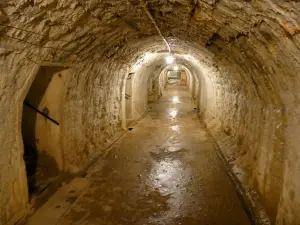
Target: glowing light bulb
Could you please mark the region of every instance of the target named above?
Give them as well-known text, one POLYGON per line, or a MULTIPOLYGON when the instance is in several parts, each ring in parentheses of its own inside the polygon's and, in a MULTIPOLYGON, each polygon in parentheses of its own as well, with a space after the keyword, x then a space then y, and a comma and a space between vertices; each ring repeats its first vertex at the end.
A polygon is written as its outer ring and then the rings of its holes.
POLYGON ((179 69, 178 66, 174 66, 174 70, 178 70, 179 69))
POLYGON ((174 57, 172 56, 168 56, 166 57, 166 61, 169 65, 170 64, 174 61, 174 57))

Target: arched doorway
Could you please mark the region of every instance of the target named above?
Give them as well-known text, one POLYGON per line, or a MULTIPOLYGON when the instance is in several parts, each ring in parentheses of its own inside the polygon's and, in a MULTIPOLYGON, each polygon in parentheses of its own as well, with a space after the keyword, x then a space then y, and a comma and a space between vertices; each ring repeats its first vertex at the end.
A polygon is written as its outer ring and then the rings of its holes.
POLYGON ((31 198, 40 194, 56 180, 61 170, 63 170, 63 154, 61 144, 61 128, 60 123, 62 119, 62 110, 65 93, 69 77, 69 69, 61 66, 41 66, 24 100, 22 116, 22 135, 24 146, 24 159, 26 167, 29 196, 31 198))

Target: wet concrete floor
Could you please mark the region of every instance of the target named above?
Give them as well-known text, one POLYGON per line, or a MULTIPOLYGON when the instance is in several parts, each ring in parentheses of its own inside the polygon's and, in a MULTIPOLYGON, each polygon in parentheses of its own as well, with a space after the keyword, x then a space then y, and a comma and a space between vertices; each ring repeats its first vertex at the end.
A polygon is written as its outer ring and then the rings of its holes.
POLYGON ((216 153, 217 145, 210 135, 205 130, 203 124, 198 120, 194 104, 185 86, 168 86, 159 102, 150 105, 150 112, 121 139, 115 143, 112 149, 106 157, 98 162, 89 172, 86 178, 80 179, 71 184, 51 199, 48 204, 34 215, 28 224, 85 225, 126 225, 130 224, 143 225, 250 225, 249 220, 223 165, 216 153), (67 194, 68 198, 64 198, 67 194))

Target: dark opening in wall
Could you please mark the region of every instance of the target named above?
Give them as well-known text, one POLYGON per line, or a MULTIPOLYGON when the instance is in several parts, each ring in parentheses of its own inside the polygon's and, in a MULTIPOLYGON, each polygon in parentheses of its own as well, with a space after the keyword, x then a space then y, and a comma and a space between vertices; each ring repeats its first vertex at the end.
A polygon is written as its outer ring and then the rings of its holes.
POLYGON ((67 78, 66 69, 62 67, 55 67, 46 66, 41 67, 32 84, 26 97, 23 105, 22 124, 22 134, 24 146, 24 159, 26 167, 28 185, 30 200, 34 196, 38 195, 44 191, 58 176, 59 172, 62 167, 62 154, 60 140, 60 134, 61 106, 63 95, 63 91, 65 87, 67 78))
POLYGON ((179 70, 171 70, 169 71, 168 72, 168 83, 171 84, 178 84, 180 83, 181 75, 181 71, 179 70))
POLYGON ((187 75, 185 71, 183 70, 179 70, 175 69, 177 70, 171 70, 167 71, 167 81, 169 85, 178 85, 187 86, 187 75))

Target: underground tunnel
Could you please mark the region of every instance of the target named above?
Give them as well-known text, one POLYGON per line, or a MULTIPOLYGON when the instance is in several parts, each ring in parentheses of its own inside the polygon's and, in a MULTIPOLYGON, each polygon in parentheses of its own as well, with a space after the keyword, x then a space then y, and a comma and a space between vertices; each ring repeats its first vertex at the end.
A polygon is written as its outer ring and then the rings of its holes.
POLYGON ((275 0, 261 1, 227 0, 56 0, 5 0, 0 3, 0 191, 0 224, 56 225, 79 224, 231 224, 257 224, 300 225, 300 118, 300 2, 275 0))

